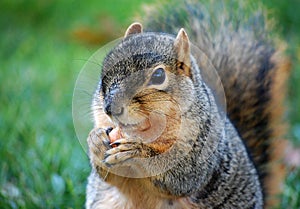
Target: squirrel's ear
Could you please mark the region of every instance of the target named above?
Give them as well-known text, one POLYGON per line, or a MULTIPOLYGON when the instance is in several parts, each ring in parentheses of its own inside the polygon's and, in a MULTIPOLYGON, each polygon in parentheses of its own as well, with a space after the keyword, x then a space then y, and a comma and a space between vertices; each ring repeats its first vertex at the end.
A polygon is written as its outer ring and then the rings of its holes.
POLYGON ((142 33, 143 28, 141 23, 135 22, 131 24, 127 29, 125 33, 124 38, 125 38, 129 35, 137 34, 138 33, 142 33))
POLYGON ((177 63, 178 61, 177 67, 179 71, 179 73, 184 74, 187 76, 190 76, 190 69, 191 65, 190 54, 190 44, 189 39, 187 34, 183 28, 181 28, 180 31, 179 31, 174 43, 174 47, 176 51, 177 55, 177 63))

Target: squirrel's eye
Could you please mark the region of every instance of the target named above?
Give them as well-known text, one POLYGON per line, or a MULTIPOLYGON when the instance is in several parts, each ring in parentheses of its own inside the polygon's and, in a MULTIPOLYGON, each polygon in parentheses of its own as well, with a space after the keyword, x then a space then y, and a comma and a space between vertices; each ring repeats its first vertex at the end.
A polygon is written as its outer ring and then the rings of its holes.
POLYGON ((165 80, 166 77, 165 72, 163 68, 159 68, 155 70, 152 75, 150 80, 150 84, 153 85, 158 85, 162 84, 165 80))

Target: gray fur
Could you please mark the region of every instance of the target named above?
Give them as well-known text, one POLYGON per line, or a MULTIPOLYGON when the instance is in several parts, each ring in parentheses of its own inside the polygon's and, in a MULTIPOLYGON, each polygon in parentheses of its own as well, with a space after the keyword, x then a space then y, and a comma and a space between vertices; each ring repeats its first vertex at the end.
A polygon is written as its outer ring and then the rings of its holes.
MULTIPOLYGON (((162 195, 178 197, 187 197, 189 201, 201 208, 262 208, 262 195, 257 173, 252 163, 249 159, 244 146, 241 140, 228 119, 222 120, 215 102, 212 92, 203 82, 199 83, 202 79, 197 66, 193 62, 193 88, 186 89, 187 93, 184 93, 184 87, 178 87, 171 89, 177 84, 171 84, 169 90, 179 101, 181 95, 183 96, 187 94, 191 96, 195 95, 195 98, 190 98, 191 105, 182 115, 183 120, 181 137, 173 148, 175 154, 170 156, 175 158, 167 158, 157 166, 162 166, 165 164, 175 164, 171 169, 163 173, 149 178, 150 182, 159 189, 162 195), (191 148, 188 153, 185 153, 187 145, 191 148), (215 184, 210 185, 211 181, 215 184)), ((90 176, 87 193, 87 208, 97 208, 97 204, 92 204, 97 201, 101 205, 107 205, 107 209, 109 203, 100 199, 106 199, 109 192, 118 193, 116 188, 110 187, 93 172, 90 176)), ((165 54, 172 53, 172 51, 168 52, 170 44, 164 45, 165 37, 170 40, 174 39, 170 36, 145 33, 131 37, 129 47, 124 48, 127 55, 130 50, 136 49, 142 53, 148 50, 140 47, 144 45, 140 41, 152 37, 151 41, 164 40, 155 46, 157 50, 165 54), (135 39, 139 39, 139 44, 136 44, 135 39)), ((122 44, 120 48, 116 48, 109 57, 113 57, 112 61, 108 60, 104 65, 108 71, 107 74, 113 79, 117 79, 119 69, 115 70, 116 65, 109 64, 120 54, 116 51, 120 50, 123 54, 122 44)), ((101 165, 99 161, 94 159, 92 154, 91 162, 94 168, 101 165)), ((123 199, 122 191, 120 192, 118 200, 114 204, 121 204, 123 199)), ((123 206, 130 204, 131 199, 125 201, 123 206)), ((95 139, 99 141, 104 140, 100 138, 95 139)), ((150 170, 152 165, 147 165, 150 170)), ((168 62, 168 59, 160 61, 168 62)), ((123 44, 126 46, 126 40, 123 44)), ((100 161, 104 159, 100 157, 100 161)))
MULTIPOLYGON (((182 107, 182 122, 179 136, 169 154, 162 159, 154 157, 150 163, 142 166, 149 174, 152 167, 164 167, 170 164, 175 165, 163 173, 142 179, 123 178, 124 184, 112 185, 107 182, 110 176, 109 171, 102 168, 110 163, 105 162, 105 152, 110 149, 100 142, 107 140, 103 127, 99 127, 102 134, 92 134, 98 131, 99 126, 88 138, 92 171, 88 181, 86 206, 88 209, 95 208, 153 208, 161 209, 174 208, 220 208, 224 209, 239 208, 247 209, 253 208, 258 209, 263 208, 263 194, 257 171, 253 163, 250 159, 241 138, 232 124, 229 118, 225 117, 218 107, 213 93, 202 77, 201 70, 206 65, 198 66, 192 56, 192 74, 191 79, 185 79, 179 76, 170 81, 169 87, 165 90, 172 95, 182 107), (136 202, 127 195, 130 185, 125 184, 130 181, 134 189, 134 184, 138 185, 146 182, 155 188, 155 200, 149 200, 153 191, 143 191, 141 201, 152 202, 154 205, 143 205, 143 202, 136 202)), ((100 105, 100 95, 102 91, 111 92, 113 87, 118 90, 117 102, 126 103, 128 99, 133 97, 143 86, 147 78, 147 69, 162 63, 174 66, 174 72, 176 63, 173 45, 175 37, 171 35, 152 33, 140 33, 132 36, 128 36, 108 54, 103 64, 103 75, 95 96, 94 105, 100 105), (139 79, 135 79, 125 82, 126 77, 133 74, 139 75, 139 79), (156 59, 146 54, 164 55, 156 59), (133 55, 145 55, 134 61, 133 55)), ((219 33, 209 33, 204 21, 199 25, 199 14, 192 13, 190 21, 191 33, 198 46, 205 52, 219 71, 225 68, 236 68, 240 69, 243 65, 251 67, 256 65, 260 51, 273 51, 266 45, 257 45, 256 36, 264 37, 259 29, 256 33, 244 33, 244 28, 237 32, 231 32, 230 26, 227 30, 222 27, 219 33), (253 59, 244 60, 243 54, 254 54, 253 59), (237 47, 233 50, 233 44, 243 44, 237 47)), ((223 70, 224 74, 235 72, 231 70, 223 70)), ((139 146, 149 149, 146 144, 139 146)), ((142 156, 143 152, 136 155, 142 156)), ((122 178, 114 176, 110 178, 122 178)), ((222 75, 223 79, 227 75, 222 75)))

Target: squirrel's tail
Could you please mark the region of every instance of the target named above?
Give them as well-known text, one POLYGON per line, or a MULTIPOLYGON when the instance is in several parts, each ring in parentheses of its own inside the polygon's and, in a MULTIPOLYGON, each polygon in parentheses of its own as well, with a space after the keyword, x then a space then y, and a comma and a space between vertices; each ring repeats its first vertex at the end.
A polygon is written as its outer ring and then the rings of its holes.
POLYGON ((284 142, 283 138, 285 127, 283 120, 283 113, 286 90, 285 85, 289 72, 289 60, 283 56, 282 47, 267 27, 266 19, 260 9, 250 9, 251 5, 243 5, 234 0, 228 1, 211 1, 200 3, 188 1, 182 4, 176 1, 176 6, 163 5, 161 9, 148 7, 144 24, 149 31, 157 31, 175 34, 181 27, 185 28, 193 44, 197 45, 209 58, 219 73, 225 92, 228 115, 246 145, 260 176, 260 180, 263 187, 265 200, 269 205, 274 203, 272 197, 280 192, 280 186, 284 178, 284 169, 280 161, 284 151, 284 142))

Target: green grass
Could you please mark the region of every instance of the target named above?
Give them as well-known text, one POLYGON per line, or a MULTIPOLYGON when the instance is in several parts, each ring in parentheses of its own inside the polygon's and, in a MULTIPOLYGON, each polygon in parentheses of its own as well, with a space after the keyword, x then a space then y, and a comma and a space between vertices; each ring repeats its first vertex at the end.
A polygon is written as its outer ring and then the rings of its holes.
MULTIPOLYGON (((81 25, 98 25, 96 22, 103 11, 99 10, 102 6, 96 0, 87 5, 70 1, 20 1, 14 4, 9 1, 0 3, 1 36, 0 34, 1 58, 0 93, 1 97, 0 108, 1 112, 0 119, 0 208, 83 208, 84 202, 86 178, 89 172, 89 164, 87 156, 81 147, 75 134, 72 121, 71 108, 73 90, 77 76, 85 62, 99 46, 87 46, 72 37, 71 32, 81 25)), ((115 21, 124 24, 129 24, 129 20, 125 20, 123 2, 123 14, 121 8, 115 21)), ((108 13, 112 8, 104 7, 108 13)))
MULTIPOLYGON (((85 62, 100 45, 89 45, 71 35, 79 28, 90 28, 100 34, 108 28, 100 27, 106 17, 113 25, 110 39, 121 36, 134 15, 139 12, 140 1, 121 1, 117 3, 107 0, 103 1, 93 0, 88 3, 76 1, 48 1, 20 0, 14 2, 5 0, 0 2, 0 139, 0 208, 84 208, 86 178, 89 172, 89 165, 88 158, 77 140, 73 126, 71 108, 73 90, 77 76, 85 62)), ((296 1, 265 0, 267 6, 272 7, 282 26, 280 32, 288 41, 290 54, 294 63, 289 93, 289 110, 288 117, 292 124, 290 138, 295 144, 300 144, 300 97, 299 93, 300 85, 300 64, 297 59, 300 55, 299 43, 300 25, 300 14, 295 7, 296 1)), ((300 173, 298 168, 289 174, 286 181, 281 208, 300 208, 300 173)))

